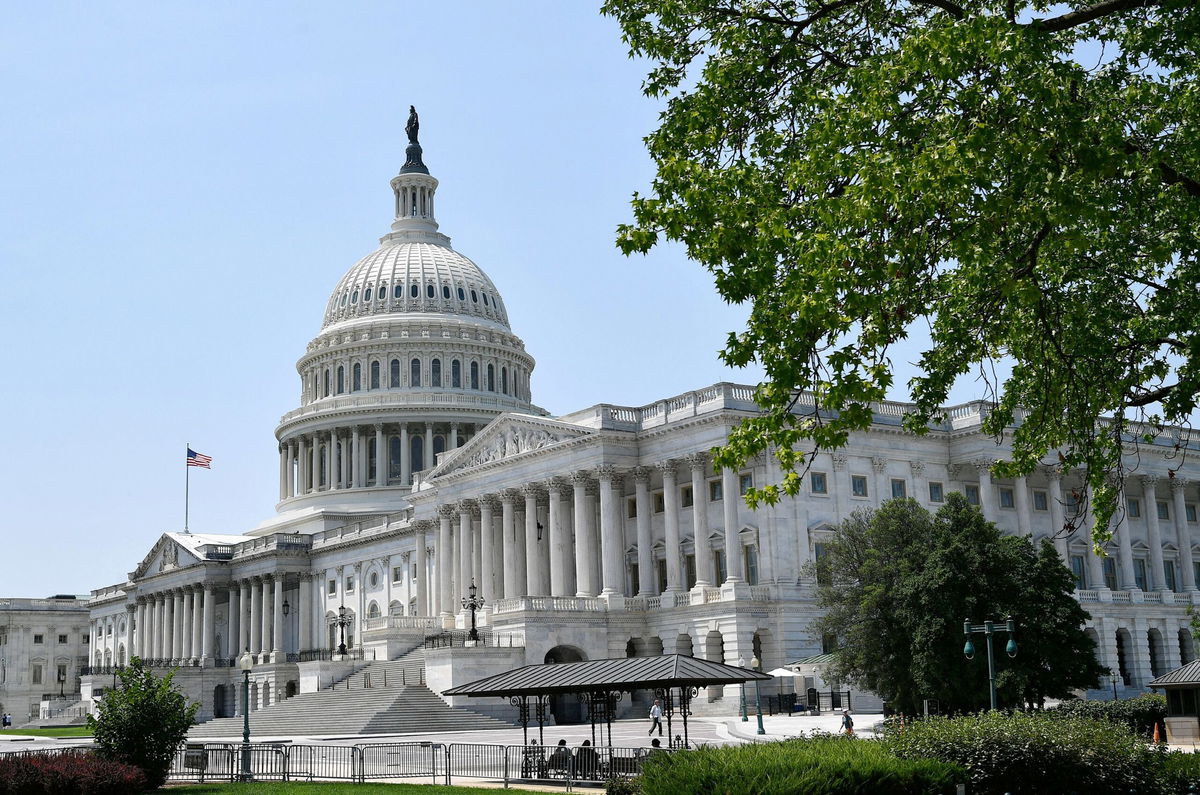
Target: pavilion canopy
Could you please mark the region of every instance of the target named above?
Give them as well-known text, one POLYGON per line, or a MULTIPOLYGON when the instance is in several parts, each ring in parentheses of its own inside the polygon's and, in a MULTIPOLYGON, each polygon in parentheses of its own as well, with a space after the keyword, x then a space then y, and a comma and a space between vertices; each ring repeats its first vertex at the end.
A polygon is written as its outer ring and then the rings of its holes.
POLYGON ((607 659, 571 663, 531 665, 455 687, 443 692, 445 696, 505 697, 575 693, 628 691, 644 689, 711 686, 772 679, 767 674, 683 655, 672 655, 607 659))

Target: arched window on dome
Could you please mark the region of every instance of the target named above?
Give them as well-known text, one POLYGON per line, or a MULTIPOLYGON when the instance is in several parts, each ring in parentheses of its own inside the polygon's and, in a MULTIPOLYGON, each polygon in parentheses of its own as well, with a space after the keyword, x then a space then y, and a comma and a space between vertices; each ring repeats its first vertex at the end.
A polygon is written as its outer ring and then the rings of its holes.
POLYGON ((323 397, 328 397, 330 394, 330 386, 331 376, 330 371, 327 367, 324 371, 323 386, 323 397))
POLYGON ((401 384, 401 372, 400 361, 397 359, 392 359, 390 363, 390 377, 389 384, 390 388, 399 388, 401 384))
POLYGON ((381 283, 378 288, 377 293, 377 300, 382 301, 386 299, 387 293, 387 283, 381 283))
POLYGON ((344 366, 338 365, 336 373, 336 394, 343 394, 345 390, 345 373, 344 366))
POLYGON ((435 298, 435 286, 431 283, 426 285, 426 297, 430 299, 435 298))
POLYGON ((362 387, 362 372, 361 363, 355 362, 352 368, 352 372, 351 391, 354 392, 360 391, 362 387))
POLYGON ((451 297, 451 288, 447 285, 443 285, 442 290, 444 299, 448 301, 451 297))
POLYGON ((488 296, 486 292, 482 293, 482 300, 484 305, 487 306, 489 305, 488 296))
POLYGON ((372 298, 372 287, 367 287, 364 292, 363 299, 364 302, 369 302, 372 298))
POLYGON ((478 362, 473 361, 470 365, 470 388, 474 390, 479 390, 479 367, 478 362))
POLYGON ((359 293, 356 288, 351 295, 351 305, 356 305, 358 302, 359 293))
POLYGON ((457 290, 458 298, 461 302, 466 300, 465 295, 465 290, 460 286, 457 290))
POLYGON ((489 363, 487 366, 487 390, 491 392, 495 392, 495 370, 493 364, 489 363))
POLYGON ((462 388, 461 367, 460 360, 454 359, 451 364, 451 388, 462 388))
POLYGON ((441 362, 439 358, 434 358, 431 362, 431 387, 436 387, 440 388, 442 384, 441 362))
POLYGON ((413 358, 410 362, 410 387, 421 387, 421 361, 417 358, 413 358))
POLYGON ((392 436, 389 442, 389 480, 397 480, 401 478, 401 464, 402 450, 401 441, 398 436, 392 436))
POLYGON ((340 306, 344 308, 348 304, 349 293, 343 293, 340 302, 340 306))
POLYGON ((502 393, 506 395, 510 394, 509 393, 508 382, 508 371, 506 367, 501 367, 501 381, 502 393))
POLYGON ((471 298, 473 303, 478 303, 478 296, 475 290, 471 289, 471 298))
POLYGON ((419 298, 419 285, 415 282, 411 284, 410 291, 410 298, 419 298))
POLYGON ((418 472, 425 469, 424 454, 424 437, 418 434, 414 434, 410 439, 411 461, 412 463, 411 472, 418 472))
POLYGON ((399 284, 395 284, 393 290, 393 299, 401 299, 403 296, 403 285, 399 284))
POLYGON ((370 384, 369 388, 373 390, 380 388, 380 362, 377 360, 373 360, 370 364, 370 384))

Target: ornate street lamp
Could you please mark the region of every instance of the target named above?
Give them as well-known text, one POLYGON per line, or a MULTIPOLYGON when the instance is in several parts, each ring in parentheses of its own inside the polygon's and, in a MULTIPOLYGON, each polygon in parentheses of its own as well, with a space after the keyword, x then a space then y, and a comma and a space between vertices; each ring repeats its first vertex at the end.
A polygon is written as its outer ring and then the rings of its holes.
MULTIPOLYGON (((745 683, 744 681, 740 683, 740 691, 741 695, 740 699, 741 713, 741 718, 742 722, 748 722, 747 709, 747 703, 745 687, 745 683)), ((738 662, 738 668, 746 668, 746 662, 744 657, 739 657, 738 662)))
POLYGON ((964 647, 964 655, 969 660, 973 659, 975 651, 971 636, 980 633, 985 634, 988 665, 990 704, 991 710, 997 710, 997 705, 992 638, 995 631, 1007 631, 1010 637, 1006 646, 1006 653, 1010 658, 1016 656, 1018 649, 1015 639, 1015 621, 1007 616, 1003 630, 997 630, 993 621, 986 621, 981 625, 972 625, 969 619, 964 621, 964 634, 967 638, 964 647))
POLYGON ((65 697, 64 691, 65 683, 67 676, 65 670, 59 670, 57 675, 58 681, 60 685, 60 700, 65 697))
POLYGON ((347 615, 347 611, 343 603, 338 609, 338 614, 335 618, 331 619, 331 623, 339 628, 340 632, 340 641, 337 652, 341 656, 347 655, 347 651, 345 641, 345 628, 353 621, 352 617, 347 615))
MULTIPOLYGON (((754 682, 756 704, 757 724, 756 734, 761 735, 765 735, 765 730, 763 722, 760 688, 760 681, 756 678, 754 682)), ((757 672, 761 670, 761 661, 757 656, 753 656, 751 663, 752 669, 757 672)))
POLYGON ((476 626, 476 611, 480 609, 484 606, 484 599, 477 596, 477 588, 473 580, 468 589, 468 597, 464 597, 461 601, 464 609, 470 611, 470 629, 468 635, 468 640, 472 643, 478 643, 479 639, 479 635, 476 626))
POLYGON ((285 597, 281 610, 284 616, 288 616, 290 611, 290 607, 289 603, 285 597))
POLYGON ((249 694, 249 688, 250 672, 253 666, 253 658, 248 648, 239 659, 239 666, 243 673, 244 678, 243 687, 243 709, 244 717, 240 780, 245 781, 253 780, 250 761, 250 724, 249 715, 250 711, 249 694))

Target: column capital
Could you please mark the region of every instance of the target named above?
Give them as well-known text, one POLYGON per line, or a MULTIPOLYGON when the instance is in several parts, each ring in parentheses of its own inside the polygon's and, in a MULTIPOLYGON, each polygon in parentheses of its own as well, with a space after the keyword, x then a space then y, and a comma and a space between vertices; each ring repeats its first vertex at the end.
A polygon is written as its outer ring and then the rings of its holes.
POLYGON ((432 520, 423 519, 413 521, 410 526, 414 533, 421 533, 428 532, 434 524, 432 520))
POLYGON ((476 516, 478 513, 478 506, 476 500, 472 499, 464 499, 456 502, 456 509, 460 516, 464 514, 472 516, 476 516))
POLYGON ((607 464, 603 464, 595 469, 597 480, 602 483, 607 482, 612 483, 620 477, 620 473, 615 465, 607 464))
POLYGON ((592 474, 585 470, 573 472, 571 475, 571 479, 573 486, 581 485, 585 487, 592 482, 593 478, 592 474))
POLYGON ((561 496, 563 492, 567 489, 567 484, 564 479, 558 476, 553 476, 545 481, 545 488, 548 493, 555 496, 561 496))
POLYGON ((1160 477, 1156 474, 1147 474, 1140 477, 1141 482, 1144 488, 1147 488, 1152 490, 1156 489, 1160 481, 1160 477))
POLYGON ((888 466, 888 458, 880 456, 876 456, 871 459, 872 467, 876 473, 881 473, 885 472, 888 466))
POLYGON ((924 475, 926 467, 925 462, 917 460, 909 462, 910 470, 911 474, 915 477, 919 477, 924 475))
POLYGON ((502 503, 512 505, 522 496, 519 490, 514 488, 509 488, 501 491, 500 494, 500 499, 502 503))
POLYGON ((709 458, 706 453, 697 451, 686 455, 683 460, 688 464, 690 469, 695 470, 700 469, 703 474, 707 474, 706 470, 709 463, 709 458))
POLYGON ((386 424, 382 422, 378 422, 373 424, 372 428, 373 427, 377 433, 382 433, 386 424))
POLYGON ((1187 481, 1177 477, 1170 479, 1170 487, 1173 494, 1178 493, 1183 494, 1188 485, 1187 481))
POLYGON ((1045 477, 1052 482, 1057 481, 1061 482, 1063 475, 1060 465, 1050 465, 1042 466, 1042 471, 1045 477))
POLYGON ((989 458, 981 457, 970 462, 970 465, 975 467, 979 473, 987 472, 990 476, 990 469, 995 461, 989 458))
POLYGON ((456 512, 455 505, 446 503, 448 504, 441 504, 437 506, 437 512, 440 518, 451 518, 456 512))
POLYGON ((835 471, 844 469, 848 462, 848 458, 846 454, 839 452, 831 454, 831 460, 832 466, 835 471))
POLYGON ((665 460, 654 463, 654 467, 664 476, 668 474, 674 475, 677 473, 678 463, 677 459, 667 459, 665 460))
POLYGON ((520 489, 526 499, 531 499, 538 500, 542 494, 542 489, 537 483, 532 483, 522 486, 520 489))
POLYGON ((494 511, 501 506, 501 500, 499 496, 495 494, 486 494, 476 499, 481 511, 483 507, 487 507, 493 511, 494 511))

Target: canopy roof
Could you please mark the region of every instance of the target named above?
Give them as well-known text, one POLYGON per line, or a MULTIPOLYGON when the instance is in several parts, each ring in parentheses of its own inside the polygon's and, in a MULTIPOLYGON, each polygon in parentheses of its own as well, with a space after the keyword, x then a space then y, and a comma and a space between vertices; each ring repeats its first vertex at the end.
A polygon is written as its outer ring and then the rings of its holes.
POLYGON ((772 679, 767 674, 683 655, 674 654, 643 657, 607 659, 571 663, 531 665, 455 687, 442 692, 447 696, 509 697, 567 693, 628 691, 643 689, 735 684, 747 681, 772 679))
POLYGON ((1150 687, 1156 687, 1188 685, 1200 685, 1200 659, 1186 664, 1152 680, 1149 684, 1150 687))

